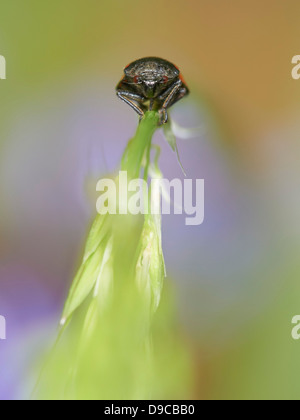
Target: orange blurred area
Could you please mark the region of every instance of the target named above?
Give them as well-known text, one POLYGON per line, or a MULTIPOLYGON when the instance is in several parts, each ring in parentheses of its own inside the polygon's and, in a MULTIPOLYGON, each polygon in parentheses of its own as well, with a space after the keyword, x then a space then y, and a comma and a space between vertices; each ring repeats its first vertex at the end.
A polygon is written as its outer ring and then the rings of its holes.
POLYGON ((93 72, 103 77, 111 76, 114 81, 118 79, 124 66, 130 61, 143 56, 156 55, 168 58, 181 67, 194 92, 199 94, 203 92, 216 107, 227 125, 236 136, 256 133, 297 106, 298 87, 290 77, 291 57, 297 53, 299 33, 297 18, 300 6, 298 0, 234 1, 229 2, 194 0, 188 2, 176 1, 153 1, 148 5, 142 5, 137 1, 117 2, 101 1, 96 3, 88 1, 84 7, 81 1, 53 1, 50 7, 33 0, 26 4, 18 1, 18 8, 3 4, 1 24, 2 48, 9 58, 9 74, 22 85, 42 83, 48 78, 72 77, 84 71, 93 72))

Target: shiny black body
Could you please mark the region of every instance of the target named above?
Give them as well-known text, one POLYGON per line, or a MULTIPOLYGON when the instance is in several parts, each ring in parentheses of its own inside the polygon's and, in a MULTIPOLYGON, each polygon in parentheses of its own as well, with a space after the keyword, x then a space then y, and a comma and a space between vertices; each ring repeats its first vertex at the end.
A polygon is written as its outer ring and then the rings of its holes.
POLYGON ((124 76, 117 86, 116 90, 118 97, 130 106, 142 117, 147 110, 155 110, 159 111, 161 117, 160 122, 162 124, 166 123, 168 119, 167 109, 188 94, 189 91, 177 67, 166 60, 154 57, 149 57, 135 61, 127 66, 124 70, 124 76))

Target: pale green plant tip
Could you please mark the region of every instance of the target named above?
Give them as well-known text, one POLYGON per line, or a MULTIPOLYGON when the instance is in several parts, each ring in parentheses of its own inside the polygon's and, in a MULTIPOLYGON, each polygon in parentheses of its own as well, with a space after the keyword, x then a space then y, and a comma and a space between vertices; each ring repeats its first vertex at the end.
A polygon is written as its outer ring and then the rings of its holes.
MULTIPOLYGON (((103 258, 109 259, 111 255, 108 255, 107 246, 108 241, 110 241, 112 217, 109 215, 97 215, 87 239, 82 263, 73 282, 65 304, 62 317, 60 323, 62 327, 66 322, 85 300, 95 287, 99 290, 99 285, 101 281, 101 274, 104 268, 103 258)), ((155 111, 148 111, 140 122, 135 135, 130 141, 126 149, 122 159, 122 170, 127 172, 129 178, 139 177, 146 151, 150 149, 153 135, 158 127, 159 119, 159 114, 155 111)), ((110 253, 112 253, 112 247, 110 246, 110 253)))
MULTIPOLYGON (((73 282, 63 310, 60 330, 53 355, 43 375, 44 379, 39 387, 39 397, 73 399, 157 399, 183 396, 182 391, 188 388, 190 370, 186 351, 179 338, 172 332, 173 320, 165 300, 161 298, 166 271, 162 247, 161 228, 161 214, 152 215, 150 211, 145 216, 121 215, 97 215, 88 235, 81 265, 73 282), (156 352, 152 350, 155 342, 156 352)), ((130 141, 122 157, 121 170, 127 171, 128 179, 140 178, 141 173, 147 182, 148 177, 163 178, 158 164, 160 151, 159 146, 152 146, 152 139, 155 132, 159 127, 159 114, 154 111, 146 113, 140 122, 135 135, 130 141), (152 147, 157 151, 151 160, 152 147)), ((161 191, 152 195, 150 190, 149 196, 156 202, 161 199, 161 191)))
MULTIPOLYGON (((108 260, 113 253, 112 246, 107 250, 108 243, 112 234, 111 229, 112 217, 108 215, 97 215, 87 239, 82 263, 74 280, 64 307, 61 323, 62 327, 94 289, 93 295, 97 294, 101 284, 101 274, 104 269, 105 262, 103 260, 105 255, 108 260)), ((154 216, 149 213, 145 218, 144 228, 140 240, 140 253, 138 257, 136 268, 136 281, 140 288, 147 294, 151 311, 155 312, 159 304, 163 281, 166 272, 161 241, 161 215, 154 216)), ((129 180, 140 176, 140 172, 144 167, 144 179, 147 180, 150 166, 150 153, 153 135, 159 127, 159 113, 155 111, 148 111, 141 120, 134 137, 130 140, 122 158, 121 169, 127 172, 129 180)), ((176 153, 181 167, 184 172, 179 158, 175 135, 173 134, 170 122, 163 127, 167 141, 176 153)), ((158 164, 159 152, 157 152, 153 166, 155 177, 163 178, 158 164)), ((160 195, 155 200, 161 200, 160 195)))

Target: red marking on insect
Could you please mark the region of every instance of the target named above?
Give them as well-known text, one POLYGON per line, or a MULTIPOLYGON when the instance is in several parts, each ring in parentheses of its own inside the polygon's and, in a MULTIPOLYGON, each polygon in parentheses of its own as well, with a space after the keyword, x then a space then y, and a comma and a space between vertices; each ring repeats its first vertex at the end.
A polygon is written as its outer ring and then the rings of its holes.
POLYGON ((139 83, 139 76, 137 75, 135 76, 134 77, 133 81, 134 79, 134 83, 137 83, 135 84, 139 83))
POLYGON ((182 81, 183 84, 187 84, 186 83, 182 75, 180 73, 180 77, 179 75, 181 81, 182 81))
POLYGON ((164 84, 168 83, 169 78, 166 76, 164 76, 163 79, 163 83, 166 83, 164 84))

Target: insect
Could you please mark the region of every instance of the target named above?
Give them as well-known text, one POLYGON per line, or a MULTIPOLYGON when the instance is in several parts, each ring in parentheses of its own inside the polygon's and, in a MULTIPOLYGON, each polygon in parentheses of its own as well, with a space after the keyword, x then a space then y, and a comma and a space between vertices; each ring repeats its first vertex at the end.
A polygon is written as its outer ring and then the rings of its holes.
POLYGON ((173 105, 188 94, 189 90, 184 81, 178 68, 171 63, 163 59, 154 57, 149 57, 137 60, 128 65, 124 70, 124 76, 116 87, 117 96, 131 107, 142 118, 145 112, 149 110, 155 110, 159 112, 160 116, 160 125, 167 123, 168 119, 167 109, 173 105))

